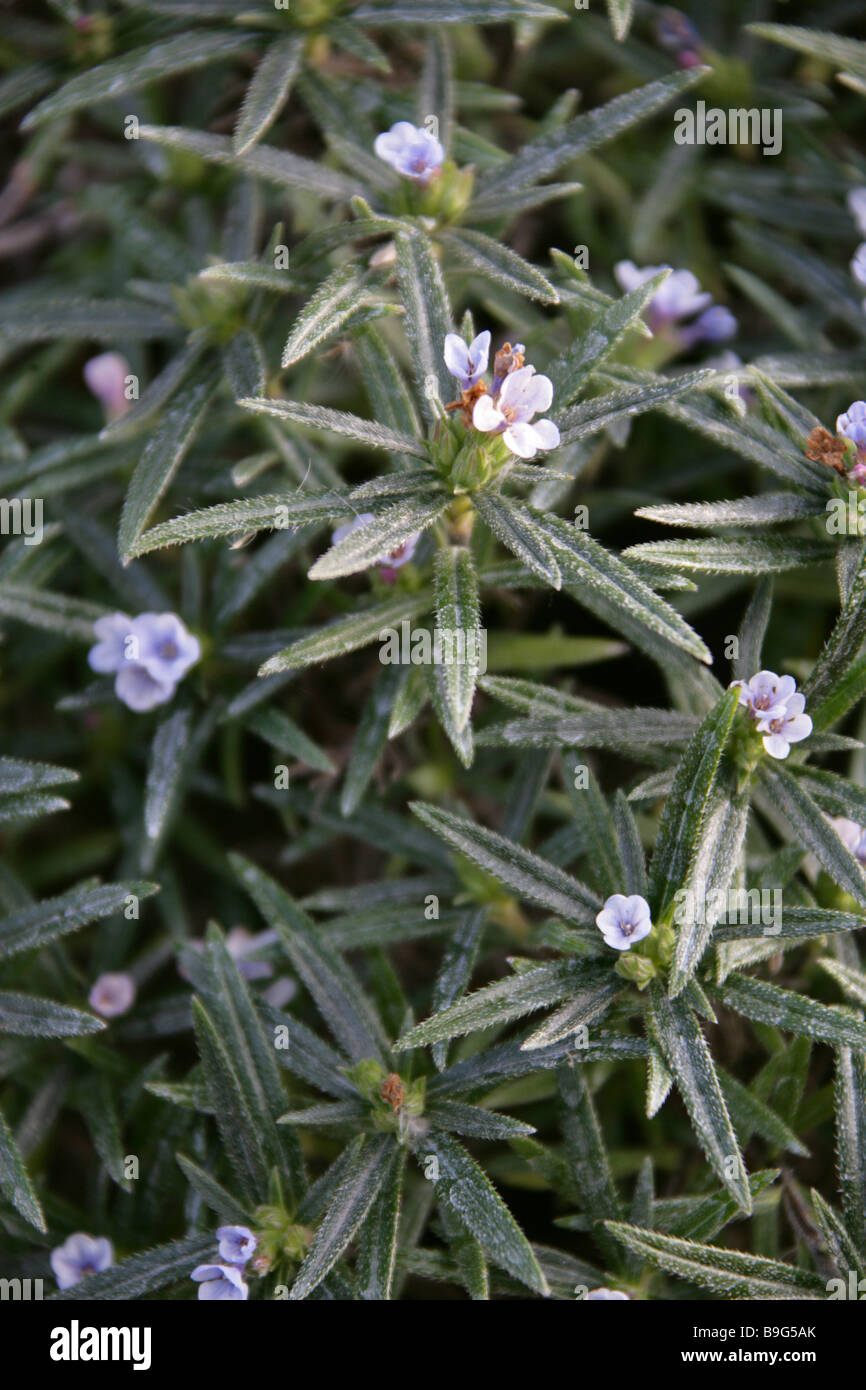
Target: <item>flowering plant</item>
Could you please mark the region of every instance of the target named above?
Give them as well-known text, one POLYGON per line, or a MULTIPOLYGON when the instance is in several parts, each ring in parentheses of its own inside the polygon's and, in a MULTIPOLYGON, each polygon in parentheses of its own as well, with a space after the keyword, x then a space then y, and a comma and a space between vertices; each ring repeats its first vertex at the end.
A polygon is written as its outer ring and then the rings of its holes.
POLYGON ((685 1297, 822 1300, 834 1281, 866 1277, 866 673, 866 150, 859 136, 866 68, 862 42, 808 28, 815 10, 790 0, 783 24, 754 23, 741 0, 713 12, 612 0, 595 12, 557 0, 249 0, 124 0, 102 12, 67 0, 10 18, 0 90, 14 161, 0 195, 0 260, 14 272, 0 295, 0 612, 5 750, 0 760, 0 1278, 44 1277, 53 1298, 227 1301, 451 1297, 674 1302, 685 1297), (750 112, 756 139, 675 141, 679 115, 750 112), (782 115, 782 146, 756 150, 763 111, 782 115))

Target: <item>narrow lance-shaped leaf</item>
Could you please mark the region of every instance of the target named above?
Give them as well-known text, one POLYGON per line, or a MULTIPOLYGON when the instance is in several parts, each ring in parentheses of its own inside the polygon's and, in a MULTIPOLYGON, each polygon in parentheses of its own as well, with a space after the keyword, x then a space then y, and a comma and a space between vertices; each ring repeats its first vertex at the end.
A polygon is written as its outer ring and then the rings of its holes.
POLYGON ((411 349, 417 384, 423 395, 426 412, 431 419, 437 418, 432 401, 438 396, 444 404, 452 393, 454 385, 445 366, 443 355, 445 337, 451 331, 452 317, 445 286, 428 237, 421 231, 399 231, 395 237, 397 256, 397 271, 401 297, 406 313, 406 329, 411 349))
POLYGON ((780 1261, 692 1241, 611 1222, 608 1228, 626 1247, 651 1264, 716 1293, 747 1300, 806 1299, 822 1299, 827 1296, 823 1277, 780 1261))
POLYGON ((276 40, 266 50, 247 89, 239 114, 234 139, 236 152, 241 155, 262 137, 277 117, 287 98, 302 59, 304 42, 301 36, 293 34, 276 40))
POLYGON ((394 1142, 390 1134, 371 1137, 359 1135, 347 1147, 334 1166, 340 1172, 334 1193, 308 1253, 290 1290, 290 1299, 297 1300, 305 1298, 319 1285, 339 1259, 365 1219, 389 1173, 394 1142))
POLYGON ((846 1007, 830 1006, 753 977, 740 975, 729 978, 718 990, 719 997, 726 1005, 754 1021, 797 1034, 833 1044, 866 1050, 866 1022, 846 1007))
POLYGON ((449 497, 443 493, 428 493, 385 509, 347 535, 316 561, 309 570, 308 577, 315 580, 335 579, 362 571, 377 563, 387 563, 388 557, 401 549, 417 535, 428 529, 449 504, 449 497))
POLYGON ((683 997, 670 1000, 660 986, 653 984, 650 988, 649 1024, 653 1038, 673 1075, 699 1140, 714 1171, 745 1213, 751 1212, 751 1194, 740 1148, 730 1119, 711 1054, 693 1010, 683 997))
POLYGON ((212 378, 201 377, 187 387, 182 398, 165 412, 156 431, 146 446, 131 481, 125 501, 118 534, 118 550, 126 562, 137 552, 134 548, 152 513, 192 444, 203 419, 206 406, 215 389, 212 378))
POLYGON ((460 731, 469 720, 482 658, 481 644, 482 640, 481 617, 477 579, 471 553, 466 547, 441 547, 436 555, 434 587, 437 606, 437 625, 440 641, 448 644, 447 652, 443 649, 441 657, 445 664, 445 683, 448 701, 456 727, 460 731))
POLYGON ((342 435, 373 448, 405 453, 427 459, 427 449, 422 441, 401 434, 374 421, 367 420, 349 413, 301 402, 252 398, 243 398, 238 401, 239 406, 254 412, 268 415, 308 427, 327 431, 342 435))
POLYGON ((0 1114, 0 1190, 6 1198, 31 1226, 42 1232, 47 1229, 41 1206, 18 1147, 1 1111, 0 1114))

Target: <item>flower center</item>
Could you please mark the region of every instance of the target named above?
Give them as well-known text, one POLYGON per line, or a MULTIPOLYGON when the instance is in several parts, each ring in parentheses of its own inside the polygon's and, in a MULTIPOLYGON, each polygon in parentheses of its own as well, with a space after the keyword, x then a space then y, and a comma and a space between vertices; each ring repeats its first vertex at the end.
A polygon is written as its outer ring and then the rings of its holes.
POLYGON ((171 660, 177 657, 178 651, 176 643, 169 639, 162 643, 159 650, 162 658, 166 660, 171 660))

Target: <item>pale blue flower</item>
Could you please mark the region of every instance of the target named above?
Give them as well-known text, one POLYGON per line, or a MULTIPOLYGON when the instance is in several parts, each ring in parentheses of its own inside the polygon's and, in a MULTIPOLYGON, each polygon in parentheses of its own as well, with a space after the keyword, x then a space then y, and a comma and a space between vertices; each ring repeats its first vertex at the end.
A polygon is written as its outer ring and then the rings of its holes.
POLYGON ((212 1263, 199 1265, 191 1273, 190 1278, 199 1284, 198 1299, 204 1301, 239 1301, 248 1299, 248 1286, 244 1280, 240 1271, 231 1264, 212 1263))
POLYGON ((245 1264, 251 1257, 257 1248, 257 1238, 246 1226, 226 1225, 217 1229, 218 1249, 221 1261, 237 1266, 245 1264))
POLYGON ((201 648, 198 639, 188 631, 179 617, 172 613, 146 613, 138 614, 133 623, 133 632, 138 640, 138 660, 152 679, 160 682, 176 684, 200 658, 201 648))
POLYGON ((440 170, 445 158, 445 152, 441 143, 426 128, 416 127, 409 121, 397 121, 389 131, 377 136, 374 146, 376 155, 404 176, 425 185, 440 170))
POLYGON ((50 1255, 50 1261, 59 1289, 66 1289, 76 1284, 91 1274, 101 1272, 113 1264, 113 1248, 110 1240, 103 1237, 95 1238, 80 1232, 69 1236, 63 1245, 55 1248, 50 1255))
POLYGON ((557 447, 560 441, 560 433, 554 422, 546 418, 533 422, 532 416, 549 408, 552 402, 553 388, 549 378, 536 374, 532 366, 524 366, 506 376, 497 397, 485 394, 476 401, 473 411, 473 425, 484 433, 501 433, 510 451, 524 459, 533 458, 539 450, 549 450, 557 447))
MULTIPOLYGON (((656 328, 690 317, 712 304, 712 294, 700 290, 699 282, 693 273, 687 270, 673 270, 648 303, 647 317, 651 327, 656 328)), ((614 273, 620 287, 628 293, 638 288, 661 271, 670 267, 661 265, 638 268, 633 261, 625 260, 615 264, 614 273)))
POLYGON ((167 702, 174 695, 177 683, 200 658, 200 644, 175 614, 143 613, 134 618, 117 611, 94 622, 94 634, 98 640, 87 656, 91 668, 101 674, 116 674, 115 692, 119 699, 135 712, 144 712, 167 702))
POLYGON ((866 453, 866 402, 859 400, 852 403, 845 412, 838 416, 836 422, 836 432, 853 442, 856 446, 859 453, 866 453))
POLYGON ((651 914, 649 904, 640 894, 627 895, 616 893, 607 898, 602 909, 596 917, 596 922, 607 944, 618 950, 624 951, 647 936, 652 930, 651 914))
POLYGON ((851 273, 857 282, 862 286, 866 286, 866 242, 859 245, 850 264, 851 273))
POLYGON ((136 992, 134 980, 130 975, 122 972, 114 973, 102 973, 95 982, 89 993, 88 1000, 92 1009, 105 1018, 113 1018, 127 1012, 134 1002, 136 992))
POLYGON ((462 390, 468 390, 477 383, 488 367, 491 334, 489 330, 485 330, 476 337, 468 347, 460 335, 453 333, 446 335, 444 346, 444 359, 449 372, 453 376, 460 382, 462 390))
POLYGON ((586 1296, 586 1301, 629 1301, 629 1295, 623 1292, 604 1287, 600 1287, 596 1289, 589 1291, 586 1296))
POLYGON ((129 363, 120 353, 106 352, 88 360, 85 364, 83 372, 86 385, 102 406, 107 420, 112 421, 122 417, 131 409, 132 401, 126 395, 127 379, 131 374, 129 363))

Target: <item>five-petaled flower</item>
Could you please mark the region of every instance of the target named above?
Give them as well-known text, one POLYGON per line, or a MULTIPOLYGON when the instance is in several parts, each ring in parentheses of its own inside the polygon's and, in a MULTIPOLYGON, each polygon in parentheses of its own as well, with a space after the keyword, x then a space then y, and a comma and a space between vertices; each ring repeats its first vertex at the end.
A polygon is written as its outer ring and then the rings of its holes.
POLYGON ((790 745, 808 737, 812 730, 812 718, 804 713, 805 697, 796 691, 796 683, 793 677, 776 675, 773 671, 761 670, 747 682, 738 681, 731 683, 740 690, 739 703, 744 706, 755 723, 758 732, 763 735, 763 747, 770 756, 778 760, 786 758, 790 751, 790 745))
POLYGON ((70 1235, 63 1245, 55 1248, 50 1255, 50 1261, 59 1289, 63 1290, 73 1286, 91 1274, 101 1272, 113 1264, 113 1249, 111 1241, 104 1237, 92 1237, 85 1233, 78 1232, 70 1235))
POLYGON ((98 640, 87 655, 91 668, 101 674, 115 674, 115 693, 132 711, 143 712, 167 702, 174 695, 177 684, 200 658, 201 650, 199 640, 190 634, 179 617, 171 613, 143 613, 134 618, 116 611, 94 622, 94 634, 98 640))
POLYGON ((247 1300, 249 1291, 248 1286, 242 1276, 241 1271, 231 1264, 210 1263, 197 1266, 189 1276, 199 1284, 198 1299, 205 1301, 232 1301, 247 1300))
POLYGON ((617 893, 607 898, 602 909, 596 916, 596 922, 607 944, 617 950, 625 951, 648 935, 653 929, 649 904, 640 894, 625 895, 617 893))
POLYGON ((476 401, 472 417, 475 428, 483 432, 501 434, 511 452, 525 459, 533 458, 539 450, 551 450, 560 443, 560 433, 554 422, 546 418, 533 422, 532 416, 549 408, 552 402, 553 388, 549 377, 536 374, 533 366, 523 366, 505 376, 497 396, 484 394, 476 401))
POLYGON ((416 127, 409 121, 397 121, 390 130, 377 135, 374 145, 376 155, 403 176, 424 186, 440 171, 445 158, 445 152, 441 142, 425 127, 416 127))
POLYGON ((114 973, 108 972, 100 975, 92 987, 88 997, 91 1008, 105 1018, 114 1018, 128 1011, 134 1001, 136 992, 134 980, 129 974, 121 972, 114 973))
POLYGON ((242 1266, 251 1258, 257 1247, 257 1239, 251 1230, 245 1226, 227 1225, 216 1229, 220 1259, 229 1265, 242 1266))

